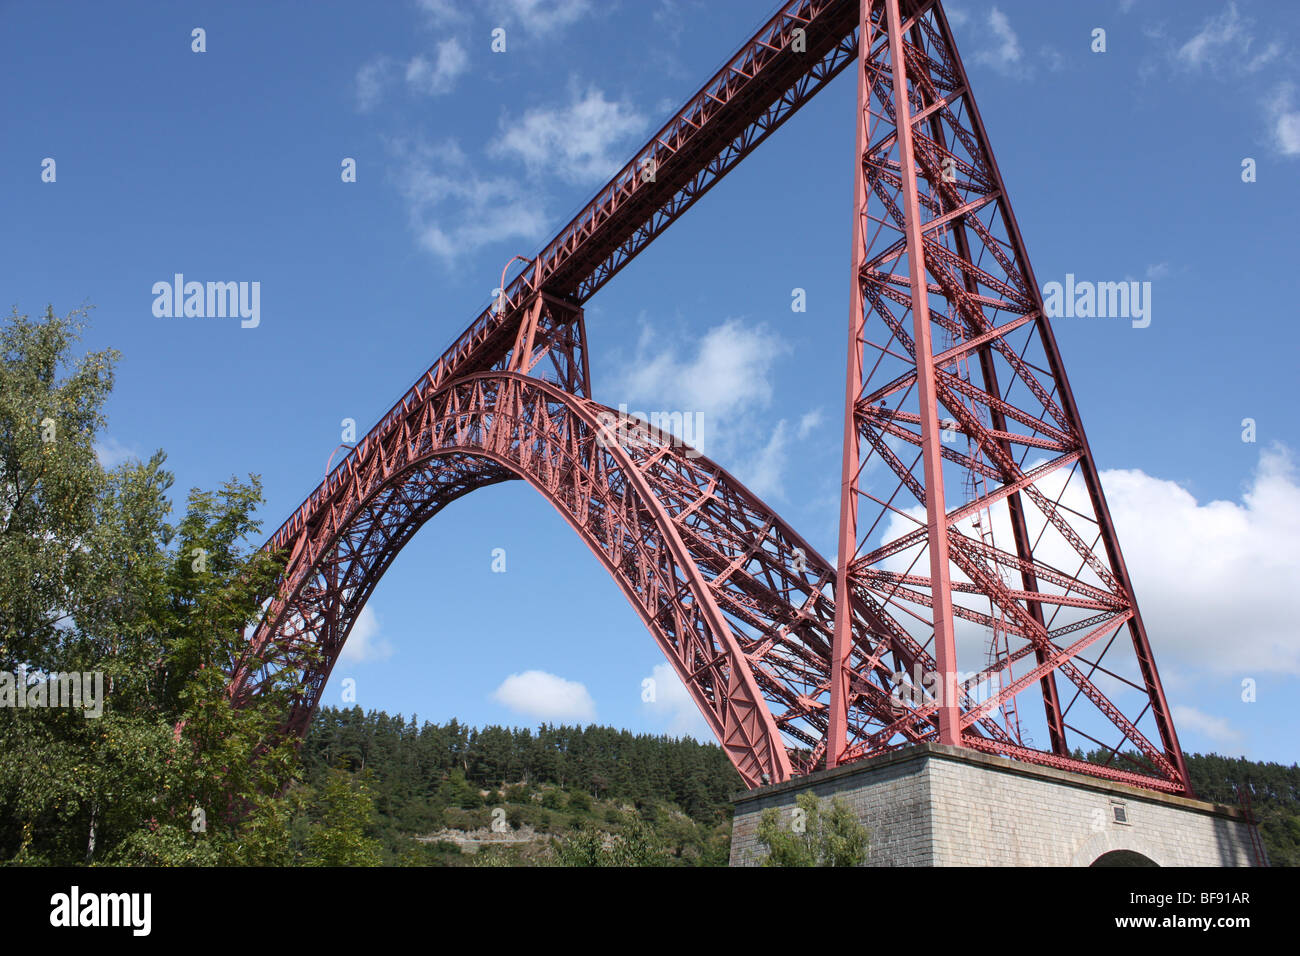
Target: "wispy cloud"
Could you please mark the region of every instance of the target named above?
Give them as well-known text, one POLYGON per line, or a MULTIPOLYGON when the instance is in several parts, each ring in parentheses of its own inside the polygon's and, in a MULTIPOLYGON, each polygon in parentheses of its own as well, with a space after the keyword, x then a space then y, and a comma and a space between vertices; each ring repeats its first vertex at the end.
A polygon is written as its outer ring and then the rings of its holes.
POLYGON ((404 79, 408 90, 416 96, 434 96, 445 95, 453 90, 459 77, 468 71, 469 55, 458 39, 452 37, 439 42, 430 56, 418 54, 408 59, 404 66, 392 56, 380 55, 363 64, 356 73, 354 86, 357 109, 361 112, 368 112, 376 108, 383 100, 389 88, 395 85, 399 73, 404 79))
POLYGON ((643 327, 635 358, 621 378, 630 401, 669 401, 689 409, 702 411, 710 418, 729 419, 746 408, 762 408, 770 404, 773 390, 771 376, 775 359, 789 347, 763 325, 750 325, 738 318, 730 318, 708 330, 704 335, 683 349, 676 336, 666 342, 648 325, 643 327))
POLYGON ((1291 83, 1284 83, 1275 90, 1274 95, 1265 103, 1274 145, 1283 155, 1289 157, 1300 156, 1300 110, 1295 109, 1293 104, 1295 89, 1291 83))
POLYGON ((382 633, 380 619, 368 603, 359 613, 347 640, 339 654, 339 663, 356 664, 384 660, 392 656, 394 648, 382 633))
POLYGON ((355 96, 358 109, 362 112, 367 112, 373 109, 381 102, 394 72, 394 64, 389 56, 378 56, 358 69, 355 80, 355 96))
MULTIPOLYGON (((455 139, 438 143, 398 140, 389 145, 398 160, 397 182, 408 203, 410 218, 420 246, 449 264, 486 245, 511 240, 535 241, 543 237, 550 223, 546 212, 549 195, 544 183, 558 179, 583 185, 603 181, 623 163, 620 146, 645 128, 647 119, 625 102, 611 100, 593 86, 580 95, 574 87, 566 106, 530 109, 519 119, 502 118, 500 135, 486 146, 486 158, 498 162, 472 162, 455 139)), ((464 69, 463 50, 442 43, 438 62, 424 61, 407 67, 408 84, 427 93, 443 87, 464 69)))
POLYGON ((665 663, 655 665, 649 678, 654 693, 646 700, 644 681, 642 693, 643 707, 651 721, 671 735, 680 736, 690 736, 700 741, 712 742, 713 736, 697 705, 671 666, 665 663))
POLYGON ((1231 726, 1228 721, 1186 705, 1176 705, 1172 708, 1175 725, 1184 731, 1189 730, 1199 734, 1218 744, 1229 747, 1240 746, 1244 736, 1231 726))
POLYGON ((781 418, 772 429, 768 441, 754 456, 737 467, 738 474, 749 488, 760 497, 771 499, 784 497, 784 475, 786 466, 789 462, 789 442, 787 421, 781 418))
POLYGON ((805 413, 800 419, 797 431, 797 437, 801 440, 807 438, 815 429, 821 425, 824 419, 823 413, 821 408, 817 408, 805 413))
POLYGON ((546 35, 575 23, 594 11, 589 0, 488 0, 487 7, 491 16, 501 21, 506 26, 517 24, 531 34, 546 35))
POLYGON ((467 18, 469 7, 458 0, 417 0, 417 4, 433 24, 442 24, 461 21, 467 18))
POLYGON ((1204 21, 1198 32, 1178 46, 1174 54, 1175 63, 1186 69, 1254 73, 1280 56, 1283 48, 1280 40, 1274 39, 1263 45, 1257 39, 1254 20, 1241 16, 1235 3, 1230 2, 1224 10, 1204 21))
POLYGON ((418 4, 432 26, 443 26, 463 23, 471 17, 471 11, 484 14, 493 26, 518 27, 528 34, 544 37, 571 25, 594 12, 591 0, 479 0, 474 4, 465 4, 451 0, 418 0, 418 4))
POLYGON ((557 175, 570 183, 604 182, 626 162, 624 144, 648 127, 648 119, 627 102, 607 99, 602 91, 593 86, 582 93, 571 87, 569 104, 557 107, 529 109, 521 118, 502 117, 500 137, 489 146, 489 155, 521 159, 530 172, 537 175, 557 175))
MULTIPOLYGON (((617 379, 621 387, 611 401, 626 401, 633 410, 675 409, 689 414, 699 412, 704 416, 703 438, 694 442, 700 451, 721 461, 758 495, 778 497, 784 493, 783 476, 791 461, 791 429, 784 417, 773 422, 766 411, 772 404, 776 361, 790 351, 787 343, 762 324, 750 324, 739 318, 729 318, 693 340, 665 336, 647 324, 643 329, 634 355, 618 369, 617 379)), ((801 440, 814 425, 807 415, 796 433, 801 440)))
POLYGON ((106 469, 110 469, 127 460, 140 457, 138 452, 133 448, 119 441, 111 436, 105 435, 94 443, 93 450, 101 466, 106 469))
POLYGON ((975 61, 989 66, 1005 75, 1023 75, 1027 69, 1019 39, 1006 15, 994 5, 990 10, 987 20, 987 25, 994 45, 980 50, 975 54, 975 61))
POLYGON ((1238 83, 1242 98, 1258 98, 1260 88, 1273 90, 1259 102, 1268 126, 1261 134, 1285 157, 1300 155, 1300 116, 1292 106, 1293 86, 1289 81, 1268 83, 1266 74, 1285 63, 1286 37, 1277 35, 1277 30, 1260 29, 1252 18, 1243 15, 1234 1, 1229 4, 1204 20, 1191 36, 1175 37, 1161 23, 1145 27, 1143 33, 1156 45, 1156 51, 1144 59, 1138 74, 1145 82, 1163 74, 1162 65, 1183 76, 1209 75, 1238 83))
POLYGON ((449 264, 484 246, 513 239, 532 241, 539 239, 548 225, 542 197, 515 176, 486 174, 471 162, 454 140, 435 145, 397 141, 389 147, 398 159, 398 185, 407 201, 411 223, 421 247, 449 264))
POLYGON ((456 80, 468 70, 469 56, 457 38, 451 37, 439 43, 432 60, 421 55, 412 58, 406 65, 405 78, 408 86, 413 92, 431 95, 441 95, 449 92, 454 88, 456 80))

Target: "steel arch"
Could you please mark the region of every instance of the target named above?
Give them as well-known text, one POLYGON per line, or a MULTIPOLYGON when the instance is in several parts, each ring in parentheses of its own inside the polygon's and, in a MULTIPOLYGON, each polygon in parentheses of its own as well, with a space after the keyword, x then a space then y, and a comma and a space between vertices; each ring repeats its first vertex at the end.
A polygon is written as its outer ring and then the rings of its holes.
MULTIPOLYGON (((304 531, 292 550, 277 592, 233 673, 229 694, 238 702, 276 681, 302 686, 286 729, 303 733, 359 611, 394 558, 425 522, 449 503, 476 488, 514 478, 524 478, 554 506, 610 572, 682 680, 747 785, 787 779, 793 772, 786 748, 751 665, 702 568, 717 564, 686 545, 674 515, 658 500, 646 472, 683 448, 639 448, 634 455, 597 416, 608 411, 546 382, 516 373, 492 372, 468 376, 432 394, 405 422, 374 443, 374 453, 350 470, 348 484, 304 531)), ((763 675, 772 690, 779 680, 763 675)))

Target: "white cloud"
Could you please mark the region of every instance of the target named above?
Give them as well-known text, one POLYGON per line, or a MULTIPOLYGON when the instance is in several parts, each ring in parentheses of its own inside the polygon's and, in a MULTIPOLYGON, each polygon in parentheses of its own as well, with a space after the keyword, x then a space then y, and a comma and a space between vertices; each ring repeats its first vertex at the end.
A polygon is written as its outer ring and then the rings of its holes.
MULTIPOLYGON (((1236 3, 1231 2, 1218 13, 1206 19, 1197 32, 1185 41, 1166 46, 1163 54, 1177 68, 1186 73, 1208 72, 1217 76, 1233 76, 1250 83, 1251 89, 1242 89, 1241 96, 1251 96, 1260 83, 1257 73, 1280 60, 1285 52, 1282 40, 1257 31, 1255 21, 1240 14, 1236 3)), ((1293 87, 1289 82, 1277 86, 1273 95, 1265 99, 1262 105, 1268 121, 1267 135, 1273 146, 1285 157, 1300 155, 1300 114, 1292 105, 1293 87)), ((1145 79, 1156 73, 1156 66, 1148 60, 1139 74, 1145 79)), ((1163 32, 1147 33, 1159 42, 1165 40, 1163 32)))
POLYGON ((1133 470, 1104 472, 1102 478, 1145 622, 1160 661, 1168 660, 1187 672, 1241 673, 1270 672, 1300 675, 1300 643, 1296 639, 1291 594, 1300 578, 1300 485, 1288 455, 1279 448, 1261 451, 1258 467, 1240 501, 1212 501, 1202 504, 1179 485, 1133 470))
POLYGON ((672 736, 690 736, 701 742, 710 742, 714 740, 713 734, 695 702, 671 666, 666 663, 655 665, 649 678, 653 682, 654 700, 645 701, 645 685, 642 683, 643 709, 652 721, 672 736))
POLYGON ((1155 263, 1147 266, 1145 273, 1146 279, 1153 280, 1159 280, 1167 277, 1171 271, 1169 264, 1166 262, 1155 263))
MULTIPOLYGON (((495 243, 516 240, 532 242, 543 238, 551 224, 546 214, 547 192, 517 175, 487 171, 482 163, 471 162, 454 139, 436 144, 399 140, 389 145, 399 161, 398 184, 406 199, 419 244, 449 265, 467 253, 495 243)), ((607 178, 622 162, 611 152, 617 144, 646 123, 624 103, 609 101, 594 88, 559 110, 533 109, 515 124, 503 120, 501 136, 488 147, 488 155, 522 161, 531 172, 553 178, 556 174, 575 183, 607 178)), ((440 44, 437 62, 417 58, 408 65, 406 77, 412 89, 429 94, 445 91, 464 68, 468 59, 454 39, 440 44)))
POLYGON ((1244 61, 1243 67, 1247 73, 1254 73, 1264 66, 1276 60, 1283 50, 1280 42, 1275 40, 1270 42, 1266 48, 1255 55, 1244 61))
POLYGON ((135 449, 124 444, 111 436, 106 435, 93 444, 93 450, 100 465, 106 469, 110 469, 127 460, 140 457, 135 449))
POLYGON ((568 106, 549 109, 536 108, 527 111, 522 119, 502 118, 500 137, 489 146, 489 155, 520 158, 532 173, 560 177, 574 183, 604 182, 627 161, 621 145, 646 128, 648 120, 628 103, 608 100, 598 88, 590 87, 582 96, 573 88, 568 106))
POLYGON ((1174 54, 1175 62, 1189 70, 1211 69, 1216 71, 1224 69, 1252 73, 1278 58, 1282 51, 1280 41, 1272 40, 1261 50, 1256 43, 1253 20, 1241 16, 1235 3, 1229 3, 1226 9, 1206 20, 1199 31, 1177 48, 1174 54))
POLYGON ((1189 730, 1199 734, 1218 744, 1230 746, 1241 745, 1243 735, 1232 727, 1226 720, 1185 705, 1176 705, 1171 708, 1174 722, 1180 733, 1189 730))
POLYGON ((702 437, 693 438, 695 447, 712 458, 742 462, 732 470, 758 495, 779 495, 782 490, 782 473, 789 460, 789 424, 783 419, 773 422, 763 414, 773 400, 773 369, 778 358, 790 350, 787 344, 763 325, 751 326, 733 317, 712 328, 684 349, 677 341, 661 346, 662 331, 648 325, 643 326, 634 358, 617 373, 622 393, 611 397, 614 403, 626 402, 631 412, 667 409, 703 416, 702 437))
POLYGON ((572 24, 590 12, 592 8, 589 0, 489 0, 488 6, 491 16, 503 21, 505 25, 518 24, 530 33, 544 35, 572 24))
POLYGON ((666 399, 680 404, 683 409, 703 411, 710 421, 723 421, 745 407, 766 407, 772 398, 771 370, 776 358, 787 350, 787 345, 763 326, 747 326, 741 319, 731 318, 708 330, 699 341, 694 355, 683 358, 675 347, 667 346, 655 352, 656 334, 650 326, 644 327, 638 344, 637 357, 622 380, 631 400, 666 399))
POLYGON ((593 721, 596 713, 594 701, 582 683, 570 681, 544 671, 531 670, 508 676, 492 695, 493 699, 514 711, 543 720, 572 721, 593 721))
POLYGON ((418 0, 418 5, 435 23, 456 22, 464 19, 466 15, 466 6, 456 0, 418 0))
POLYGON ((1294 87, 1290 83, 1281 85, 1266 106, 1275 147, 1284 155, 1289 157, 1300 155, 1300 111, 1293 108, 1294 87))
POLYGON ((822 424, 824 417, 821 408, 817 408, 805 413, 800 419, 797 430, 797 435, 798 439, 802 440, 806 438, 818 427, 822 424))
POLYGON ((464 23, 469 19, 469 9, 484 13, 493 26, 518 27, 531 34, 544 36, 575 23, 594 10, 590 0, 484 0, 468 5, 452 0, 417 0, 432 26, 464 23))
MULTIPOLYGON (((1300 577, 1300 485, 1290 456, 1278 446, 1261 452, 1258 465, 1239 501, 1218 500, 1201 503, 1179 484, 1134 469, 1105 471, 1100 476, 1148 634, 1160 668, 1186 680, 1209 675, 1300 674, 1300 642, 1296 638, 1292 594, 1300 577)), ((1077 556, 1052 532, 1035 552, 1045 562, 1072 573, 1079 565, 1077 556)), ((1089 510, 1081 480, 1076 476, 1065 490, 1060 503, 1085 513, 1089 510)), ((995 540, 1004 544, 1012 539, 1005 507, 994 509, 995 540)), ((1050 500, 1060 494, 1065 475, 1058 471, 1037 483, 1050 500)), ((914 522, 894 515, 883 537, 888 540, 917 528, 914 522)), ((886 563, 891 570, 904 570, 918 553, 912 548, 886 563)), ((1044 521, 1035 509, 1030 508, 1030 536, 1037 540, 1044 521)), ((962 654, 962 667, 977 667, 976 654, 962 654)), ((923 509, 911 508, 912 517, 924 518, 923 509)), ((928 557, 916 565, 926 575, 928 557)))
POLYGON ((1008 75, 1017 75, 1023 71, 1023 54, 1018 37, 1012 28, 1009 19, 995 6, 990 11, 987 22, 996 46, 976 53, 975 60, 1008 75))
POLYGON ((1220 14, 1207 20, 1200 31, 1184 43, 1178 50, 1177 58, 1188 66, 1196 68, 1213 61, 1220 50, 1231 43, 1241 32, 1240 21, 1235 4, 1230 3, 1227 9, 1220 14))
POLYGON ((374 108, 382 99, 384 90, 390 81, 394 66, 388 56, 379 56, 359 68, 355 80, 355 92, 358 110, 366 112, 374 108))
POLYGON ((509 240, 539 240, 548 225, 542 198, 514 177, 482 175, 453 140, 439 145, 395 143, 390 146, 400 159, 399 187, 407 199, 410 217, 420 245, 450 265, 462 255, 497 242, 509 240))
POLYGON ((945 11, 951 23, 963 33, 960 41, 968 49, 973 49, 972 62, 986 66, 1007 77, 1023 80, 1032 77, 1039 65, 1054 73, 1066 69, 1067 61, 1061 50, 1050 44, 1041 44, 1034 53, 1025 49, 1008 16, 994 5, 985 16, 976 16, 950 8, 945 11))
POLYGON ((738 470, 739 476, 753 492, 763 498, 775 498, 783 496, 784 490, 782 475, 788 459, 788 450, 787 422, 782 418, 775 426, 767 443, 752 460, 741 466, 738 470))
POLYGON ((433 61, 419 54, 408 62, 405 73, 406 84, 414 93, 429 95, 440 95, 450 92, 458 77, 468 70, 469 56, 457 39, 453 37, 438 43, 433 61))
POLYGON ((459 40, 453 37, 438 43, 431 58, 423 55, 416 55, 408 60, 403 68, 388 55, 377 56, 359 68, 355 78, 355 94, 358 111, 367 112, 378 106, 400 70, 410 91, 415 94, 432 96, 448 94, 454 87, 457 79, 468 70, 469 56, 459 40))
POLYGON ((394 652, 393 646, 381 633, 381 621, 369 604, 362 608, 338 657, 340 663, 357 664, 388 659, 394 652))

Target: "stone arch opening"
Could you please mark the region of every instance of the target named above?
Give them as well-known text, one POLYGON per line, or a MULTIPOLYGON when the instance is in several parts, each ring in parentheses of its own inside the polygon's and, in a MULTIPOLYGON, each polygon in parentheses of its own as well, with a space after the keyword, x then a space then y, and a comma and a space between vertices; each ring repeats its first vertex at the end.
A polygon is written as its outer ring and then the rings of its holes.
POLYGON ((1102 854, 1091 863, 1090 867, 1159 867, 1158 863, 1141 853, 1128 849, 1115 849, 1102 854))

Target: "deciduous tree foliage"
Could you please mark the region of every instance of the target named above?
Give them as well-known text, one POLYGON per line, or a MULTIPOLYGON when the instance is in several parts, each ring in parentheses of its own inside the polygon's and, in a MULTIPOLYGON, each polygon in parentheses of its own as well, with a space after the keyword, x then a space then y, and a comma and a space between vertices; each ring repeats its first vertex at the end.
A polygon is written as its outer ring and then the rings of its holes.
POLYGON ((369 791, 367 774, 353 776, 341 770, 333 770, 316 797, 313 808, 315 819, 309 824, 305 844, 308 863, 318 866, 378 866, 382 861, 382 846, 373 836, 376 820, 375 807, 369 791))
POLYGON ((797 813, 769 808, 762 812, 757 833, 758 840, 769 848, 764 866, 787 867, 837 867, 860 866, 866 862, 869 846, 869 832, 857 820, 847 805, 837 796, 825 804, 813 793, 806 791, 796 797, 797 813))
POLYGON ((224 669, 238 651, 239 635, 276 572, 270 556, 256 551, 259 481, 232 479, 216 492, 191 491, 181 521, 169 524, 171 478, 162 452, 106 470, 94 454, 117 355, 109 350, 72 358, 84 313, 57 317, 50 308, 38 321, 15 313, 0 330, 0 668, 33 685, 58 672, 103 673, 103 715, 95 719, 73 709, 0 707, 0 858, 17 863, 264 863, 292 861, 286 805, 277 794, 294 774, 295 758, 287 742, 263 747, 283 712, 284 690, 237 712, 226 703, 224 669))

